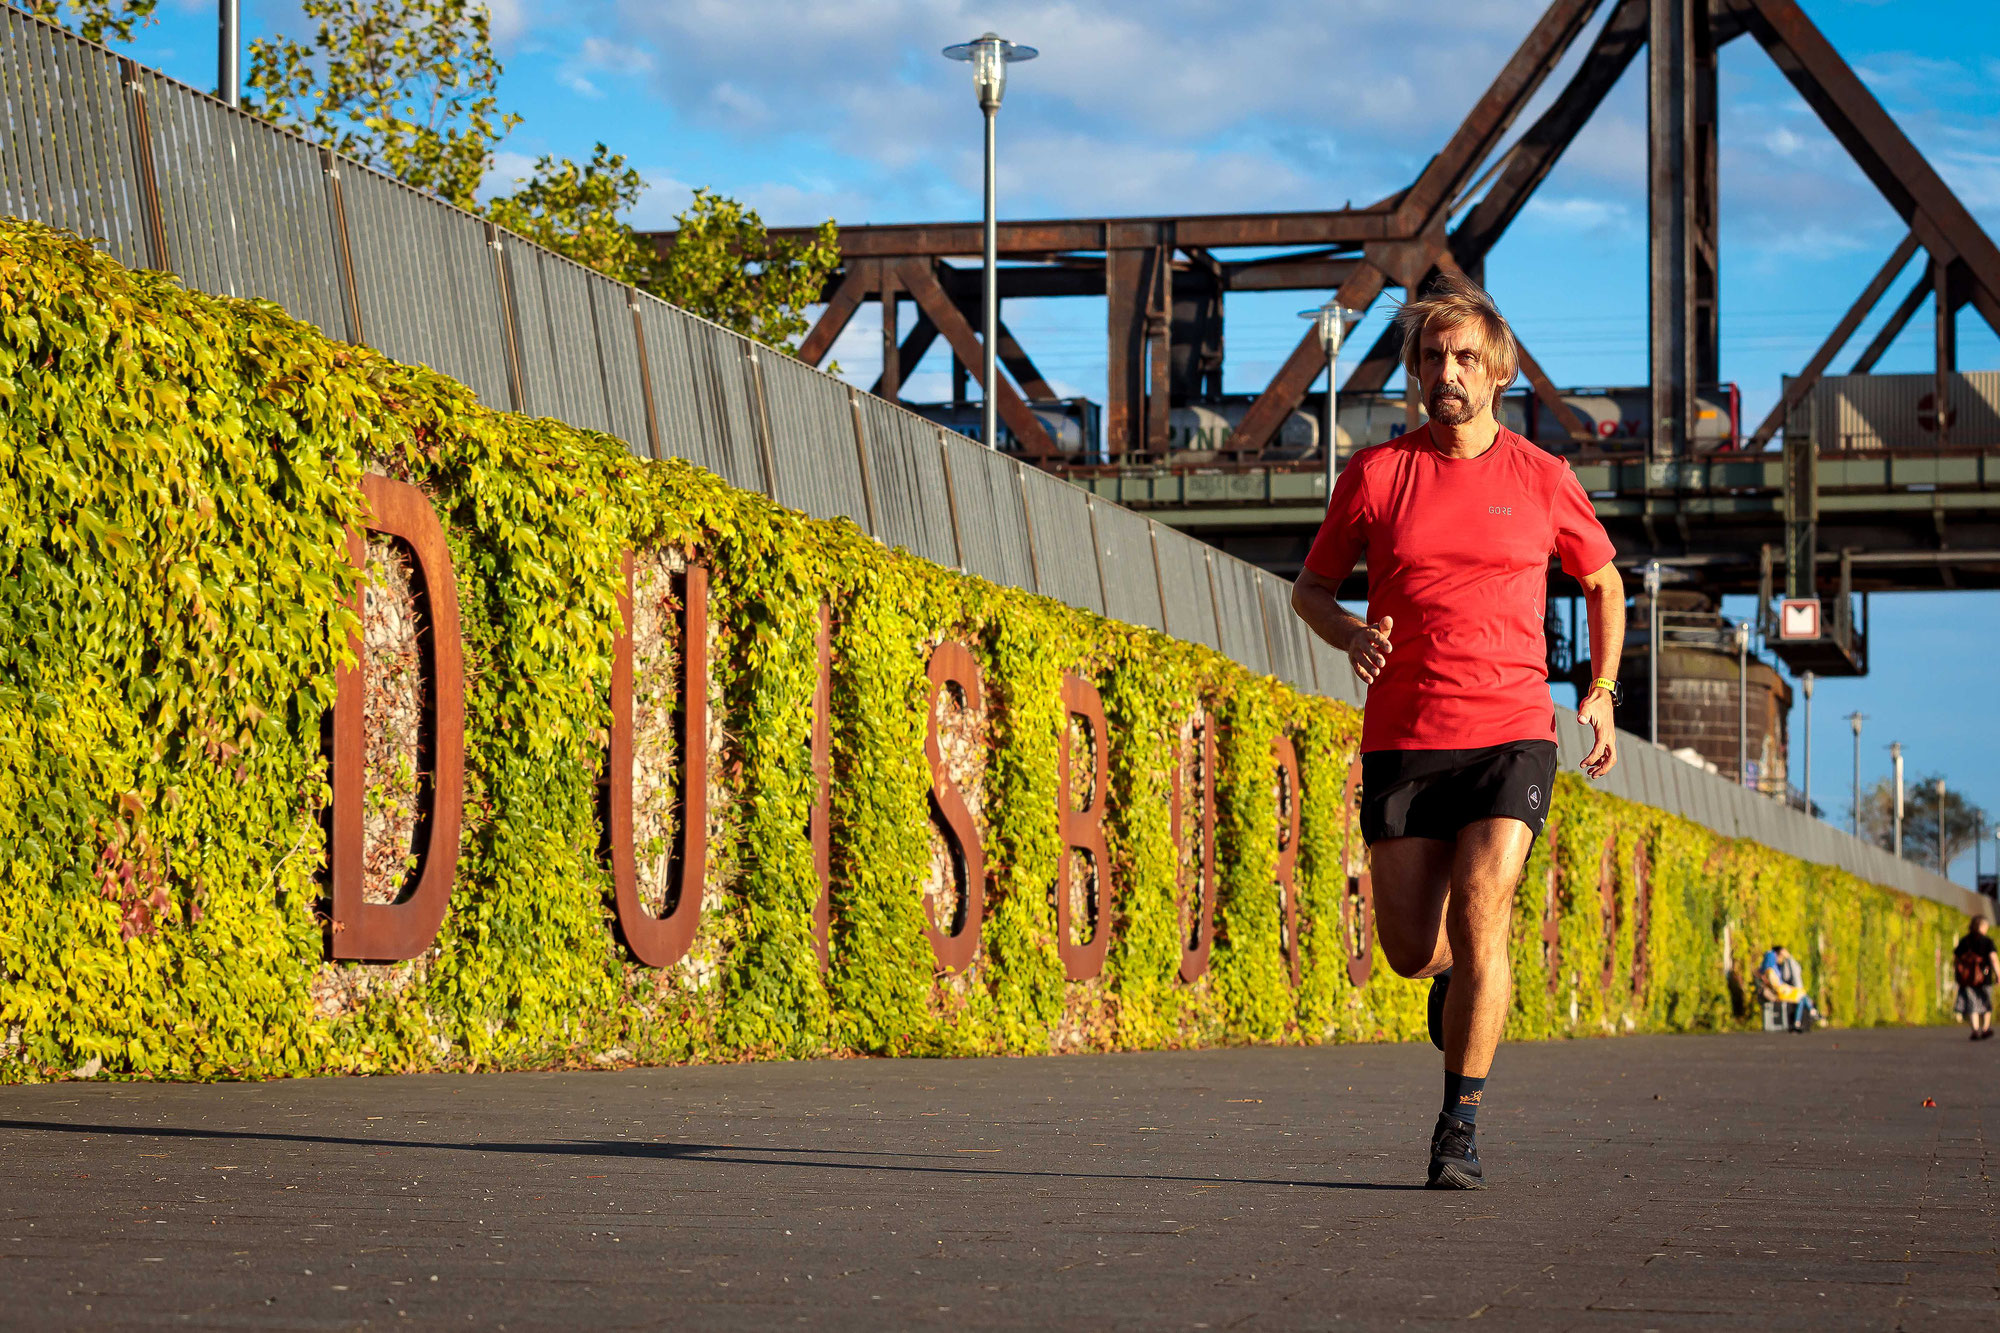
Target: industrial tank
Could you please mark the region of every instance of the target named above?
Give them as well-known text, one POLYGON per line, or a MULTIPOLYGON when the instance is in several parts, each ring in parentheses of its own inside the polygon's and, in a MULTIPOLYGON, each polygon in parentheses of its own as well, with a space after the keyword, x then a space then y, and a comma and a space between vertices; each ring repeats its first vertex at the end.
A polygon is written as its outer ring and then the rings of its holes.
MULTIPOLYGON (((1720 615, 1710 594, 1670 589, 1661 593, 1663 643, 1659 666, 1659 742, 1670 751, 1691 751, 1719 774, 1780 798, 1787 790, 1788 713, 1792 703, 1792 688, 1777 670, 1752 651, 1747 672, 1747 773, 1739 773, 1739 658, 1732 639, 1733 625, 1720 615)), ((1644 738, 1649 733, 1649 605, 1641 592, 1630 611, 1619 677, 1624 703, 1614 711, 1618 727, 1644 738)), ((1576 682, 1587 685, 1588 664, 1577 668, 1576 682)))

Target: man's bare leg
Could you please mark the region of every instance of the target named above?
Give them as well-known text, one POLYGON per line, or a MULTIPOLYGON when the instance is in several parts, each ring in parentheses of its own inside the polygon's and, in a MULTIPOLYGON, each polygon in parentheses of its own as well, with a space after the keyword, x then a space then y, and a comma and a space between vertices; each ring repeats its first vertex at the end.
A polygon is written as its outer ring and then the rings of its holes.
POLYGON ((1444 1011, 1445 1069, 1474 1079, 1486 1077, 1504 1027, 1511 997, 1510 933, 1514 895, 1534 838, 1527 824, 1512 818, 1489 818, 1467 824, 1457 840, 1444 919, 1447 961, 1454 969, 1444 1011))
POLYGON ((1453 956, 1446 937, 1445 916, 1456 853, 1454 843, 1428 838, 1408 837, 1377 841, 1369 849, 1377 934, 1388 963, 1402 977, 1429 978, 1451 967, 1453 956))

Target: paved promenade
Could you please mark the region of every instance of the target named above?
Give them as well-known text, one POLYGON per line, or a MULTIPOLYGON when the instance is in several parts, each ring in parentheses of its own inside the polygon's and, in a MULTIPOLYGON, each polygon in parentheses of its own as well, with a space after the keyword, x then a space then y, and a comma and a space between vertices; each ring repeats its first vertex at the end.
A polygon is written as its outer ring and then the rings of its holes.
POLYGON ((977 1328, 1286 1329, 1427 1325, 1478 1318, 1478 1328, 1991 1329, 2000 1325, 1991 1131, 2000 1130, 2000 1043, 1968 1044, 1961 1029, 1642 1038, 1505 1047, 1481 1141, 1493 1189, 1448 1195, 1415 1189, 1438 1094, 1435 1053, 1415 1046, 1231 1051, 1003 1061, 851 1061, 597 1073, 343 1079, 222 1086, 69 1085, 0 1090, 0 1324, 9 1327, 977 1328))

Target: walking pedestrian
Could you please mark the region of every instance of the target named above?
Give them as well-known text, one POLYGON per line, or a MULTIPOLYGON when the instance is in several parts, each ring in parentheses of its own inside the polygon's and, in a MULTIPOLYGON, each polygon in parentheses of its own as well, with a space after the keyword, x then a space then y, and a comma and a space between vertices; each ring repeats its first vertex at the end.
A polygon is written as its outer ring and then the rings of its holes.
POLYGON ((1547 678, 1544 632, 1550 554, 1582 585, 1588 606, 1593 678, 1576 716, 1594 728, 1595 742, 1581 768, 1596 779, 1617 762, 1613 716, 1625 611, 1614 548, 1568 464, 1498 424, 1493 404, 1517 374, 1520 350, 1490 295, 1454 272, 1399 312, 1405 374, 1418 381, 1430 419, 1424 427, 1356 454, 1341 476, 1294 592, 1293 608, 1318 636, 1347 654, 1367 690, 1363 721, 1361 830, 1371 858, 1379 938, 1390 965, 1403 977, 1430 978, 1429 1034, 1444 1054, 1444 1102, 1432 1135, 1427 1183, 1433 1188, 1480 1188, 1485 1180, 1476 1147, 1477 1116, 1512 994, 1508 939, 1514 891, 1548 814, 1557 762, 1555 719, 1547 678), (1365 622, 1338 604, 1337 587, 1366 555, 1369 605, 1365 622))
POLYGON ((1992 1038, 1992 990, 1996 977, 1996 943, 1988 936, 1989 923, 1984 915, 1974 917, 1966 934, 1954 948, 1954 973, 1958 990, 1953 1011, 1971 1024, 1971 1041, 1978 1041, 1992 1038))

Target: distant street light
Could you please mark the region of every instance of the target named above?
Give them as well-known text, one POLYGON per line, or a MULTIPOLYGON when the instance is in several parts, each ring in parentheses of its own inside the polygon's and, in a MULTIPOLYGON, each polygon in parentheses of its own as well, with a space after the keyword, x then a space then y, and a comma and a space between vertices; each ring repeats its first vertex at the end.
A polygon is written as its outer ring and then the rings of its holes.
POLYGON ((983 442, 989 449, 998 449, 996 357, 998 310, 995 147, 995 121, 1004 94, 1007 63, 1030 60, 1038 56, 1038 49, 1005 41, 989 31, 973 41, 944 48, 944 56, 973 64, 976 95, 984 116, 984 210, 982 310, 983 394, 982 420, 983 442))
POLYGON ((1749 628, 1747 622, 1738 622, 1735 628, 1735 638, 1739 656, 1739 753, 1738 784, 1746 784, 1748 776, 1747 765, 1747 647, 1749 639, 1749 628))
POLYGON ((1347 323, 1359 319, 1362 313, 1338 305, 1337 297, 1331 297, 1321 307, 1299 312, 1300 318, 1316 321, 1321 345, 1326 354, 1328 382, 1324 426, 1325 454, 1324 468, 1326 493, 1330 502, 1338 472, 1335 376, 1337 356, 1343 340, 1347 323))
POLYGON ((1892 742, 1890 747, 1892 758, 1894 787, 1892 852, 1896 857, 1901 858, 1904 815, 1904 766, 1900 742, 1892 742))
POLYGON ((1937 798, 1937 820, 1938 824, 1937 837, 1937 851, 1940 874, 1948 877, 1948 867, 1945 850, 1945 806, 1946 780, 1939 776, 1935 781, 1935 790, 1937 798))
POLYGON ((218 97, 228 105, 235 108, 240 102, 239 51, 240 45, 239 0, 218 0, 218 97))
POLYGON ((1815 681, 1814 673, 1807 671, 1803 674, 1801 683, 1805 702, 1804 709, 1804 755, 1802 788, 1805 811, 1810 816, 1813 811, 1811 787, 1812 699, 1815 681))
POLYGON ((1861 794, 1860 769, 1860 737, 1865 716, 1857 711, 1848 716, 1853 735, 1853 801, 1851 819, 1851 835, 1858 837, 1861 794))
POLYGON ((1657 747, 1659 743, 1659 680, 1661 617, 1659 603, 1661 584, 1661 564, 1656 558, 1648 562, 1645 568, 1644 587, 1648 599, 1649 623, 1648 655, 1649 659, 1649 740, 1657 747))

